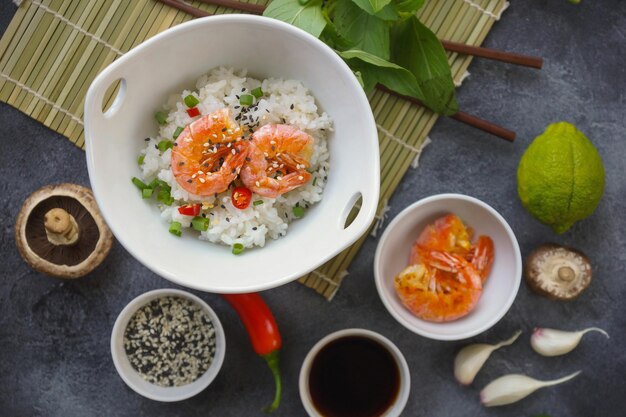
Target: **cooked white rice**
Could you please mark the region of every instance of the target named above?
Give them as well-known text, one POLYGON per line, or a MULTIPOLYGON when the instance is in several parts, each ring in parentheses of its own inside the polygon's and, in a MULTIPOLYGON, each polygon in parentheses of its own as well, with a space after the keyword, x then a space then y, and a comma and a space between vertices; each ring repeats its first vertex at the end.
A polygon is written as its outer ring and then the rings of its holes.
POLYGON ((329 169, 329 153, 327 145, 327 137, 332 128, 332 121, 326 113, 319 113, 314 97, 300 81, 269 78, 262 81, 246 76, 246 70, 218 67, 199 79, 196 84, 197 91, 185 91, 171 97, 164 109, 167 114, 167 124, 160 126, 158 135, 147 140, 145 149, 140 154, 145 155, 141 168, 143 179, 147 184, 157 177, 171 186, 171 195, 176 201, 170 206, 158 203, 164 223, 164 233, 167 233, 167 225, 173 221, 181 222, 182 228, 190 228, 192 217, 179 214, 178 207, 190 203, 203 203, 203 212, 210 221, 209 229, 204 232, 190 231, 199 234, 199 239, 231 246, 238 243, 245 247, 264 246, 268 237, 276 239, 287 234, 289 223, 294 219, 293 208, 297 205, 306 208, 321 200, 329 169), (310 162, 311 181, 275 199, 265 198, 253 193, 251 202, 262 200, 263 204, 251 205, 243 211, 232 206, 230 189, 218 195, 206 197, 190 194, 179 186, 173 176, 170 163, 171 148, 161 154, 156 145, 163 140, 171 140, 177 127, 183 127, 197 119, 188 116, 183 98, 192 93, 200 102, 197 106, 202 116, 228 106, 237 120, 242 108, 239 102, 239 95, 249 93, 260 85, 264 94, 247 113, 241 115, 239 122, 247 134, 265 124, 282 123, 294 125, 314 138, 314 149, 310 162))

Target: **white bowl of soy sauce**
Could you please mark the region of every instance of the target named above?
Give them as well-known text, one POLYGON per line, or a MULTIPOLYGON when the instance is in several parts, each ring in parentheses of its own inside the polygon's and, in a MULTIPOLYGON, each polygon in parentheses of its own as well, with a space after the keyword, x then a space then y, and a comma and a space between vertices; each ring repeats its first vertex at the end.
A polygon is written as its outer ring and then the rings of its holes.
POLYGON ((323 338, 310 350, 303 363, 299 379, 299 392, 304 407, 310 417, 396 417, 400 416, 408 400, 410 388, 410 375, 407 363, 401 352, 390 340, 375 332, 363 329, 347 329, 332 333, 323 338))

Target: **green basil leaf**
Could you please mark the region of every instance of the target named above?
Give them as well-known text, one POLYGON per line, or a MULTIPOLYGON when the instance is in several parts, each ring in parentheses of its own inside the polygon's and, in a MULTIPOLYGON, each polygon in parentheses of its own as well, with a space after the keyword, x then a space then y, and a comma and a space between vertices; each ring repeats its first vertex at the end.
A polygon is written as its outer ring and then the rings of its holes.
POLYGON ((373 15, 377 13, 383 9, 387 5, 392 1, 390 0, 352 0, 356 5, 368 13, 373 15))
POLYGON ((395 2, 394 1, 393 5, 396 11, 400 13, 407 13, 412 15, 424 5, 424 0, 399 0, 395 2))
POLYGON ((326 25, 326 21, 323 16, 321 6, 323 0, 310 0, 305 4, 301 4, 299 0, 273 0, 265 10, 263 14, 264 16, 277 19, 293 25, 308 32, 318 38, 326 25))
POLYGON ((363 80, 365 91, 370 92, 378 82, 382 84, 398 93, 422 99, 423 95, 415 78, 407 69, 361 50, 352 49, 345 51, 336 51, 342 58, 347 61, 350 67, 355 71, 359 71, 363 80))
POLYGON ((324 7, 322 11, 324 17, 326 21, 326 25, 319 38, 325 43, 334 49, 344 50, 350 48, 351 42, 344 38, 338 31, 335 25, 332 21, 328 15, 328 10, 324 7))
POLYGON ((383 75, 381 74, 381 70, 372 65, 367 64, 362 62, 355 62, 354 66, 361 69, 357 72, 361 75, 362 85, 365 92, 368 95, 373 92, 377 84, 384 82, 388 84, 393 84, 393 82, 388 80, 382 79, 383 75))
POLYGON ((338 0, 336 4, 334 15, 334 23, 339 35, 350 42, 351 49, 361 50, 372 54, 389 61, 390 52, 389 39, 389 25, 382 20, 375 16, 367 13, 354 4, 351 0, 338 0))
POLYGON ((458 105, 455 98, 455 88, 446 54, 440 42, 432 31, 422 24, 414 15, 406 21, 397 23, 392 30, 392 62, 409 70, 414 76, 423 95, 424 104, 438 113, 446 115, 451 115, 458 112, 458 105))
POLYGON ((396 9, 390 4, 381 9, 378 13, 375 14, 375 16, 385 21, 394 21, 399 20, 400 16, 396 9))

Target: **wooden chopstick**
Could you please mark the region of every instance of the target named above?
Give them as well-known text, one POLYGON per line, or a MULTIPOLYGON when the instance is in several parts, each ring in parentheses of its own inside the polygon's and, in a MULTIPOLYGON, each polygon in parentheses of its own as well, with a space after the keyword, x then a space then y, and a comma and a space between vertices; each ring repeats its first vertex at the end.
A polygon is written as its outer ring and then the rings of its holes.
POLYGON ((230 8, 247 12, 260 15, 265 11, 266 6, 257 4, 244 3, 236 0, 196 0, 202 3, 230 8))
MULTIPOLYGON (((457 112, 449 117, 483 131, 511 142, 515 141, 516 133, 498 125, 462 111, 457 112)), ((414 104, 424 107, 424 104, 419 100, 413 97, 402 95, 380 84, 377 84, 377 89, 402 98, 414 104)))
POLYGON ((198 18, 203 17, 210 16, 213 14, 194 7, 182 2, 175 0, 155 0, 171 7, 187 13, 193 16, 198 18))
MULTIPOLYGON (((449 117, 508 141, 512 141, 516 138, 516 133, 505 128, 467 113, 460 111, 449 117)), ((198 9, 176 0, 155 0, 177 9, 197 17, 202 17, 211 16, 211 13, 198 9)), ((378 84, 377 88, 388 93, 402 98, 409 101, 414 104, 424 107, 422 102, 412 97, 399 94, 387 88, 382 85, 378 84)), ((242 4, 234 0, 201 0, 206 3, 214 4, 217 1, 224 3, 235 3, 242 4)))
POLYGON ((534 68, 541 69, 543 65, 543 59, 539 57, 530 56, 519 54, 488 48, 473 46, 465 44, 443 40, 440 41, 446 50, 463 54, 471 55, 488 59, 534 68))

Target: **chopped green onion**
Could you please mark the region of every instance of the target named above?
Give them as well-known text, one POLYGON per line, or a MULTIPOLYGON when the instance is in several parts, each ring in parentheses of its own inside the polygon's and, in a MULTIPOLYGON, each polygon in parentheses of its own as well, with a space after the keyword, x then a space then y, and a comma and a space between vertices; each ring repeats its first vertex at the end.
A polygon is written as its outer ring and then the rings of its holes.
POLYGON ((152 195, 154 190, 151 188, 146 188, 142 190, 142 198, 146 199, 151 198, 152 195))
POLYGON ((241 105, 252 105, 254 101, 254 96, 253 96, 249 94, 244 94, 242 95, 241 95, 239 100, 241 105))
POLYGON ((168 191, 169 193, 171 190, 171 186, 164 181, 162 180, 158 180, 157 178, 158 185, 163 189, 168 191))
POLYGON ((168 206, 169 206, 173 203, 174 199, 170 194, 170 190, 162 189, 158 192, 157 197, 157 201, 158 201, 168 206))
POLYGON ((238 255, 242 253, 244 249, 244 248, 243 244, 239 243, 235 243, 232 247, 232 252, 234 255, 238 255))
POLYGON ((184 99, 184 102, 187 107, 192 108, 199 104, 199 100, 194 96, 190 94, 191 95, 187 95, 184 99))
POLYGON ((293 214, 296 218, 301 218, 303 217, 305 213, 305 209, 304 208, 299 206, 296 206, 292 208, 293 214))
POLYGON ((151 181, 148 185, 149 188, 156 189, 160 184, 160 180, 156 178, 155 179, 151 181))
POLYGON ((171 190, 171 186, 170 186, 164 181, 157 178, 155 178, 146 186, 151 189, 155 190, 158 188, 160 188, 165 191, 170 192, 171 190))
POLYGON ((257 99, 263 96, 264 94, 261 87, 260 86, 256 88, 255 87, 252 91, 251 89, 251 94, 257 99))
POLYGON ((173 134, 173 138, 175 141, 182 132, 183 132, 184 128, 179 126, 179 127, 176 128, 173 134))
POLYGON ((313 187, 314 186, 316 185, 317 177, 314 177, 314 179, 312 183, 313 187))
POLYGON ((131 180, 134 185, 141 190, 143 190, 147 188, 149 188, 149 186, 147 185, 142 181, 138 178, 134 177, 131 180))
POLYGON ((182 235, 181 228, 181 223, 176 221, 174 221, 170 224, 169 231, 169 232, 175 235, 180 237, 182 235))
POLYGON ((168 191, 164 190, 159 190, 158 194, 157 195, 157 201, 162 202, 164 202, 168 200, 170 196, 170 194, 168 191))
POLYGON ((257 200, 253 202, 253 205, 256 206, 264 204, 264 201, 262 200, 257 200))
POLYGON ((145 155, 140 155, 137 160, 139 166, 140 164, 140 166, 144 163, 145 157, 145 155))
POLYGON ((191 223, 194 230, 201 231, 205 231, 209 228, 210 220, 206 218, 199 216, 197 216, 192 219, 191 223))
POLYGON ((154 116, 157 122, 161 125, 165 125, 167 122, 167 114, 161 111, 157 112, 156 112, 154 116))
POLYGON ((168 149, 172 148, 173 146, 173 142, 168 140, 161 140, 157 145, 159 151, 164 152, 168 149))

